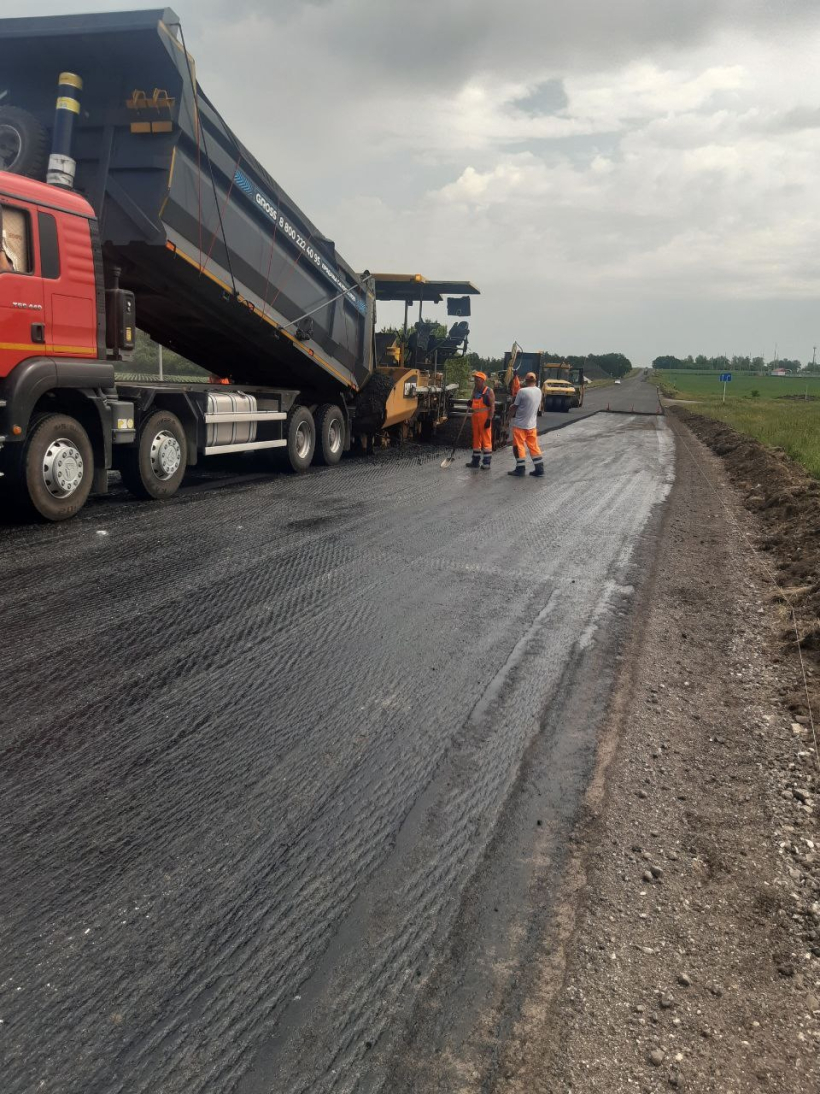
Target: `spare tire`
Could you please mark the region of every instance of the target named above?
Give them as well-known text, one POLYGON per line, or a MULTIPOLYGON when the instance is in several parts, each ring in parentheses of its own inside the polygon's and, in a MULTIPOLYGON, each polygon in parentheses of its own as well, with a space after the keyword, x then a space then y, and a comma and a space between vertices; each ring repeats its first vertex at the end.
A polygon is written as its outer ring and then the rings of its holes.
POLYGON ((15 106, 0 107, 0 170, 44 181, 46 177, 49 155, 49 137, 46 129, 33 115, 15 106))

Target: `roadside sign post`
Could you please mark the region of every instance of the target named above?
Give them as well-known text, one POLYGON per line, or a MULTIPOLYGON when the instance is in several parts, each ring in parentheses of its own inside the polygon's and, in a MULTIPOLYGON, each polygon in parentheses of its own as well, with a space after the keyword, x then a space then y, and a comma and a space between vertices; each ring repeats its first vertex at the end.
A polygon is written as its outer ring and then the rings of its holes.
POLYGON ((732 373, 723 373, 719 375, 719 379, 723 384, 723 391, 722 402, 725 403, 726 391, 726 384, 732 380, 732 373))

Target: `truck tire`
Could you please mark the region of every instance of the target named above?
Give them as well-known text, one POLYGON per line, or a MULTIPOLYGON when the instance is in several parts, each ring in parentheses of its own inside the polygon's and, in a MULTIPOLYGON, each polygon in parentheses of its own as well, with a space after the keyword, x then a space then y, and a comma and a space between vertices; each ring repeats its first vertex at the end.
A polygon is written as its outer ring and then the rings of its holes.
POLYGON ((184 430, 178 418, 169 411, 159 410, 149 416, 141 427, 138 444, 124 452, 120 469, 125 486, 134 496, 144 499, 161 500, 169 498, 177 491, 184 477, 187 465, 187 443, 184 430))
POLYGON ((91 491, 94 469, 93 450, 87 433, 80 423, 69 416, 55 413, 43 415, 32 422, 28 438, 22 448, 14 479, 16 494, 24 506, 32 508, 42 519, 55 522, 71 518, 83 507, 91 491))
POLYGON ((316 429, 313 417, 309 409, 301 406, 296 406, 291 410, 286 423, 286 437, 287 441, 286 454, 287 464, 294 472, 299 473, 305 472, 309 467, 313 459, 316 448, 316 429))
POLYGON ((46 129, 33 115, 17 107, 0 107, 0 170, 40 180, 45 180, 48 165, 49 151, 49 137, 46 129))
POLYGON ((318 409, 315 420, 318 443, 316 447, 315 462, 325 466, 333 466, 340 462, 345 447, 346 429, 344 414, 340 408, 333 404, 324 404, 318 409))

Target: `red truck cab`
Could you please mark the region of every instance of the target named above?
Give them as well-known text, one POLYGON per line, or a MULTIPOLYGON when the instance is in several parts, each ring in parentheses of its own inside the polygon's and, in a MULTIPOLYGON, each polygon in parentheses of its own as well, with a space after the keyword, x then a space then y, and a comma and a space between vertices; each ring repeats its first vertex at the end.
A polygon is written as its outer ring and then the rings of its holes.
POLYGON ((25 490, 38 511, 49 519, 63 519, 81 507, 93 486, 105 490, 106 469, 111 466, 111 416, 116 394, 113 363, 106 359, 105 292, 95 213, 83 196, 20 175, 0 172, 0 407, 0 468, 6 481, 25 490), (36 477, 27 464, 41 468, 36 477))
POLYGON ((0 377, 5 377, 29 357, 47 355, 57 358, 97 358, 100 354, 98 318, 99 296, 104 286, 98 285, 91 226, 96 221, 92 208, 82 196, 18 175, 0 173, 0 201, 4 257, 0 261, 0 377))

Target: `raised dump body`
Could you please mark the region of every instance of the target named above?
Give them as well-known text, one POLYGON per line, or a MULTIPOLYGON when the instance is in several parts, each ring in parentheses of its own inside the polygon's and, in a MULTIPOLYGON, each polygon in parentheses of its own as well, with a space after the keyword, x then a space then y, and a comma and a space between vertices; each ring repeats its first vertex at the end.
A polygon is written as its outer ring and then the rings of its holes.
POLYGON ((0 20, 2 107, 21 107, 48 131, 42 154, 51 146, 58 76, 67 71, 82 81, 71 155, 76 161, 76 190, 87 198, 97 214, 108 279, 115 265, 122 268, 121 285, 135 293, 138 325, 156 339, 211 372, 243 384, 265 384, 297 389, 315 400, 332 399, 341 388, 353 392, 365 384, 373 368, 374 303, 371 281, 357 274, 237 138, 197 83, 194 59, 186 52, 178 16, 169 8, 146 11, 0 20))

